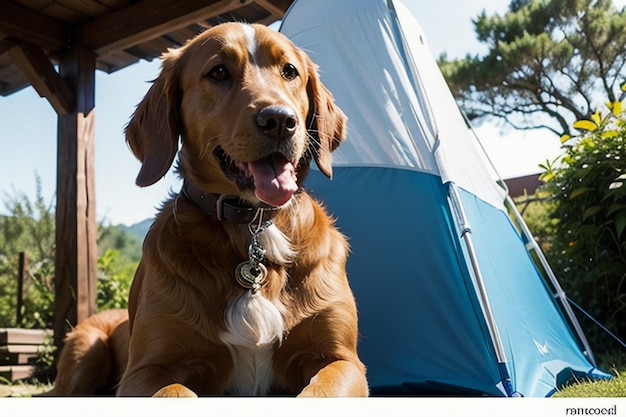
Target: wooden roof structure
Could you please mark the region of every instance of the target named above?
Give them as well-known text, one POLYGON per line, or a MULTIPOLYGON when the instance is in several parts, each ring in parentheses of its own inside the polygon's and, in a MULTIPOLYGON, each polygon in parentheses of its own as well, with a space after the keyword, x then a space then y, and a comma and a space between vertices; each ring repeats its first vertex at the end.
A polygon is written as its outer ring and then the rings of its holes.
POLYGON ((95 74, 96 69, 112 73, 139 61, 156 59, 168 48, 181 46, 185 41, 213 25, 227 21, 240 21, 269 24, 281 18, 293 0, 0 0, 0 96, 6 96, 30 86, 48 100, 58 115, 57 140, 55 291, 55 315, 54 334, 55 344, 60 348, 69 324, 74 325, 95 312, 97 261, 96 237, 94 152, 95 74))

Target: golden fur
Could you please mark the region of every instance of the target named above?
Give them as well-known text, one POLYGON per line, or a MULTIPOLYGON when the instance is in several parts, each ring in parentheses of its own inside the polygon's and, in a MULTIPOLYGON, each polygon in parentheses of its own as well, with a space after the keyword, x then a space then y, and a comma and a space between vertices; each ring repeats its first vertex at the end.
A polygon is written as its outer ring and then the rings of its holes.
POLYGON ((69 395, 79 396, 98 394, 111 394, 113 389, 117 385, 124 370, 128 359, 128 310, 107 310, 92 316, 81 322, 64 340, 64 347, 57 364, 58 374, 53 389, 44 395, 50 396, 69 395))
MULTIPOLYGON (((130 325, 128 363, 116 393, 121 396, 266 395, 270 394, 312 396, 366 396, 368 391, 364 367, 357 355, 357 311, 345 272, 348 244, 324 209, 302 189, 302 183, 313 159, 323 173, 332 177, 330 153, 345 136, 345 117, 319 79, 312 60, 285 37, 261 25, 226 23, 209 29, 180 48, 164 54, 162 71, 137 109, 126 130, 127 142, 142 164, 136 183, 142 187, 155 183, 168 171, 178 150, 178 168, 185 180, 206 193, 237 196, 253 206, 264 207, 275 205, 279 208, 265 213, 275 224, 260 234, 261 244, 267 251, 265 263, 270 281, 256 293, 241 287, 234 278, 236 266, 247 259, 251 236, 248 225, 220 221, 180 193, 164 203, 145 239, 142 259, 135 276, 129 300, 130 325), (225 167, 251 177, 254 163, 270 158, 279 190, 253 180, 237 182, 225 167), (289 120, 275 128, 259 119, 260 110, 274 106, 289 110, 289 120), (281 180, 278 165, 286 167, 281 180), (297 182, 297 191, 290 190, 290 183, 297 182)), ((74 373, 73 380, 83 380, 87 389, 93 389, 82 373, 87 357, 71 366, 69 356, 76 361, 88 349, 75 341, 94 330, 87 321, 72 332, 59 362, 55 395, 84 393, 77 381, 70 384, 76 391, 67 391, 66 373, 74 373)))

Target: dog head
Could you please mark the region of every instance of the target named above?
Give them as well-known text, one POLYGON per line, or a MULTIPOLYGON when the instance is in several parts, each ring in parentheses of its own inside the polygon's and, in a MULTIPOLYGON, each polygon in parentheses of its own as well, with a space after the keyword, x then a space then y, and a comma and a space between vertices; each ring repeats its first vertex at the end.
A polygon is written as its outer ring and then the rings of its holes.
POLYGON ((332 177, 331 153, 345 136, 345 116, 335 104, 332 95, 320 81, 316 66, 308 56, 283 35, 262 25, 249 25, 238 23, 224 23, 208 30, 189 41, 181 48, 169 51, 163 55, 161 72, 136 110, 126 129, 126 139, 133 153, 143 163, 136 181, 139 186, 149 186, 163 177, 172 164, 179 147, 179 136, 182 143, 179 154, 179 169, 183 176, 207 192, 238 196, 254 204, 283 205, 289 201, 307 174, 310 161, 314 159, 320 170, 328 177, 332 177))

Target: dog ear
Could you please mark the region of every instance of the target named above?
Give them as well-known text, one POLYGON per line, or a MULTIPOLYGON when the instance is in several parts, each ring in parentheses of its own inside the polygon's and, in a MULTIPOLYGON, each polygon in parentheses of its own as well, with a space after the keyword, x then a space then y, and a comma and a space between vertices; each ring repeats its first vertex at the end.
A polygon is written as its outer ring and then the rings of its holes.
POLYGON ((178 111, 180 100, 180 93, 176 75, 178 54, 176 50, 171 50, 162 56, 163 62, 161 72, 137 107, 125 130, 126 141, 134 155, 141 161, 142 165, 136 180, 137 185, 143 187, 154 184, 164 176, 171 166, 177 153, 180 130, 178 111))
POLYGON ((307 117, 307 126, 309 134, 312 139, 313 156, 319 168, 328 178, 332 178, 332 161, 331 152, 337 148, 346 135, 346 124, 347 118, 340 108, 336 105, 332 94, 322 83, 317 72, 318 66, 307 56, 308 76, 307 90, 309 101, 309 113, 307 117))

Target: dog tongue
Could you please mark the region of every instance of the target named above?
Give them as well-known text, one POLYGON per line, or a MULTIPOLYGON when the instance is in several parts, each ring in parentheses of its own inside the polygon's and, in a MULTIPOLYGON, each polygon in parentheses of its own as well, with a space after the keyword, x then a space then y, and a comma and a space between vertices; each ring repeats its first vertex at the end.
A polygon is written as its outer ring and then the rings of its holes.
POLYGON ((274 154, 274 155, 249 163, 249 169, 254 179, 255 191, 256 196, 265 203, 277 207, 286 204, 297 190, 297 186, 295 173, 295 169, 292 163, 288 161, 281 154, 274 154))

